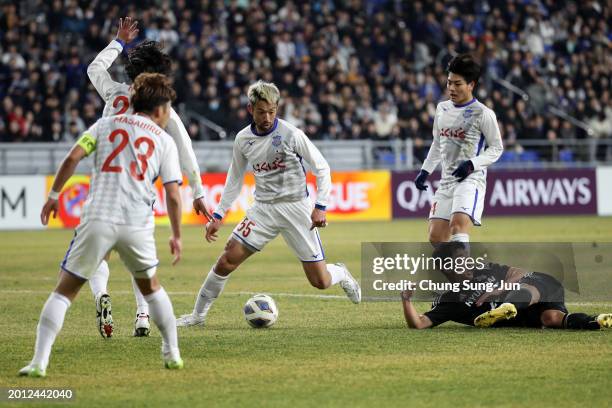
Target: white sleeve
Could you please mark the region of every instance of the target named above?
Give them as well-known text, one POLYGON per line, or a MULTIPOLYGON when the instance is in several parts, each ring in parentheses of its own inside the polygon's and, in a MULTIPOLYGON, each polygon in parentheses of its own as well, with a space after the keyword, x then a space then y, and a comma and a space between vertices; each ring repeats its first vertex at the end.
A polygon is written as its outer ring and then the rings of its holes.
POLYGON ((177 149, 174 143, 168 140, 165 147, 164 156, 161 160, 160 167, 160 176, 164 184, 172 182, 177 182, 182 185, 182 176, 179 164, 178 163, 178 154, 177 149))
POLYGON ((114 81, 108 71, 108 70, 118 56, 119 56, 123 49, 122 45, 114 39, 106 48, 102 50, 90 64, 87 69, 87 73, 92 83, 103 100, 107 101, 110 96, 112 90, 118 83, 114 81))
POLYGON ((232 162, 228 171, 224 188, 220 202, 214 212, 221 217, 224 217, 226 212, 231 206, 240 193, 244 180, 244 175, 248 161, 242 152, 238 140, 235 140, 233 147, 233 155, 232 162))
POLYGON ((186 129, 177 113, 172 109, 170 114, 170 118, 166 127, 166 131, 173 139, 177 147, 180 165, 183 172, 187 177, 193 192, 193 199, 204 197, 204 190, 201 181, 201 175, 196 156, 193 150, 191 140, 186 129))
POLYGON ((331 174, 329 164, 317 148, 301 130, 294 133, 295 146, 294 148, 296 153, 300 155, 309 165, 313 173, 316 177, 317 189, 317 196, 316 205, 323 207, 326 207, 328 203, 331 187, 331 174))
POLYGON ((437 166, 441 159, 440 142, 439 138, 438 123, 438 109, 436 109, 436 113, 434 117, 433 130, 432 128, 433 141, 431 145, 426 158, 421 169, 426 171, 430 174, 435 170, 437 166))
POLYGON ((495 114, 491 109, 486 109, 483 113, 481 127, 481 131, 485 138, 487 146, 483 152, 474 158, 470 159, 474 167, 474 171, 480 170, 485 168, 497 161, 504 151, 501 135, 495 114))

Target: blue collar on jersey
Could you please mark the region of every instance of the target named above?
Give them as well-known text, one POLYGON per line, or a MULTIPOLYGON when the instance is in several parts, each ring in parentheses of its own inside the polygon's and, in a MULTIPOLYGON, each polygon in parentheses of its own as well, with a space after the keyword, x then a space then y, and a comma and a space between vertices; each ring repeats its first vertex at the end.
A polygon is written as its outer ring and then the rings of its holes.
POLYGON ((278 118, 275 118, 275 120, 272 128, 268 131, 264 133, 258 133, 256 127, 254 123, 251 124, 251 132, 257 136, 266 136, 273 132, 277 127, 278 123, 278 118))
POLYGON ((453 103, 454 107, 458 108, 462 108, 467 106, 475 102, 476 102, 476 98, 474 97, 472 100, 466 103, 459 105, 453 103))

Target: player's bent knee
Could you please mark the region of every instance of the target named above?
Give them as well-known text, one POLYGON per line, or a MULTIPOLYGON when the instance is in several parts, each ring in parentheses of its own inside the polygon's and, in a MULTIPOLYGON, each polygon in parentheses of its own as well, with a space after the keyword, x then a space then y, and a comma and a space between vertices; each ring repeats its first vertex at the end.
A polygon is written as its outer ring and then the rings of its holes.
POLYGON ((547 310, 542 313, 540 318, 541 322, 544 327, 553 328, 557 328, 562 327, 564 313, 560 311, 556 310, 547 310))
POLYGON ((444 234, 440 232, 436 231, 430 231, 428 239, 431 244, 440 244, 438 243, 448 242, 449 238, 448 234, 444 234))
POLYGON ((463 213, 453 213, 450 220, 449 225, 451 235, 452 234, 463 233, 467 233, 473 224, 473 221, 471 216, 467 214, 463 213))
POLYGON ((323 290, 329 288, 331 285, 331 279, 329 276, 325 276, 321 274, 307 273, 307 277, 312 286, 318 289, 323 290))
POLYGON ((161 284, 157 278, 157 275, 154 275, 150 278, 135 278, 136 283, 142 295, 147 296, 155 292, 161 288, 161 284))
POLYGON ((217 261, 214 269, 215 273, 221 276, 227 276, 232 272, 239 266, 239 262, 233 262, 228 254, 224 253, 217 261))
POLYGON ((466 222, 465 220, 457 221, 453 220, 450 224, 450 233, 452 234, 465 233, 469 231, 470 223, 471 225, 471 220, 466 222))
POLYGON ((309 282, 313 287, 323 290, 329 288, 331 285, 331 276, 330 276, 324 261, 317 262, 302 262, 303 269, 306 275, 309 282))
POLYGON ((439 243, 448 242, 450 239, 450 231, 448 222, 445 220, 430 220, 428 231, 428 238, 430 243, 435 245, 439 243))

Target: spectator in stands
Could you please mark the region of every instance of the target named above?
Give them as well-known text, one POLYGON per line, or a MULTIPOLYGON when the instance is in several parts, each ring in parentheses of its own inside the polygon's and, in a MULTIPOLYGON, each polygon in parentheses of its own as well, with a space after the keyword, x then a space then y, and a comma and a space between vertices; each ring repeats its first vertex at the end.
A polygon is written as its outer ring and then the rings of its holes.
MULTIPOLYGON (((244 88, 258 78, 283 83, 284 116, 305 129, 312 139, 375 139, 410 138, 421 146, 430 139, 436 103, 445 98, 445 76, 438 59, 449 59, 452 53, 468 51, 486 61, 485 86, 479 87, 476 96, 497 112, 507 143, 535 138, 571 139, 589 137, 585 131, 565 120, 554 117, 547 108, 551 103, 591 127, 598 138, 612 138, 612 102, 610 98, 612 67, 609 2, 599 0, 580 4, 550 0, 531 2, 400 1, 396 0, 299 2, 293 1, 262 1, 140 2, 137 8, 124 2, 95 2, 26 0, 19 2, 5 2, 0 11, 0 140, 38 141, 65 140, 75 129, 92 124, 103 108, 85 77, 83 68, 113 35, 112 22, 127 13, 140 21, 141 39, 163 40, 175 63, 179 103, 225 128, 231 136, 250 120, 242 108, 244 88), (502 78, 531 95, 529 101, 503 87, 497 80, 502 78)), ((215 138, 216 133, 194 126, 192 134, 196 140, 215 138)), ((125 76, 119 63, 111 72, 119 79, 125 76)))

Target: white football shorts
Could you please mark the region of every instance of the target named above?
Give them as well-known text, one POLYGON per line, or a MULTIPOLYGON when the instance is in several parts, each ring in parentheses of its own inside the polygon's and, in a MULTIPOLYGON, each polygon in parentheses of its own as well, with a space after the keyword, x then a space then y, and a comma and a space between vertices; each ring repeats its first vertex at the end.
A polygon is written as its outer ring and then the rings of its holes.
POLYGON ((475 226, 480 226, 484 203, 486 188, 467 179, 462 182, 454 185, 454 187, 447 189, 438 189, 434 195, 433 202, 430 210, 429 219, 441 219, 450 220, 452 213, 464 213, 468 215, 475 226))
POLYGON ((75 233, 64 259, 60 265, 62 269, 81 278, 88 279, 92 276, 107 253, 112 249, 116 250, 124 264, 134 277, 143 279, 150 278, 155 275, 158 262, 154 237, 154 226, 140 227, 112 224, 94 220, 89 220, 75 228, 75 233))
POLYGON ((281 202, 270 204, 257 202, 247 210, 245 218, 234 229, 231 237, 240 242, 252 251, 261 251, 266 244, 272 240, 280 233, 288 245, 302 262, 314 262, 324 260, 325 256, 320 237, 316 227, 311 231, 311 214, 314 207, 309 198, 298 201, 290 202, 281 202))

